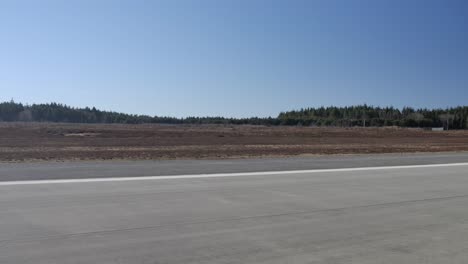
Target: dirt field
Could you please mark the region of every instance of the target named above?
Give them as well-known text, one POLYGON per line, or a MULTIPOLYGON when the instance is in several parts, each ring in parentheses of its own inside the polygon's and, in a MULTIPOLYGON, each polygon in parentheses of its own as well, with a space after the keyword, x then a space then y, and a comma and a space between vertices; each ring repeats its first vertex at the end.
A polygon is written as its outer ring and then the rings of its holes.
POLYGON ((468 151, 468 131, 433 132, 416 129, 388 128, 326 128, 292 127, 236 126, 195 125, 102 125, 31 123, 0 123, 0 161, 51 160, 131 159, 190 159, 256 157, 269 156, 284 156, 324 154, 376 153, 417 152, 468 151))

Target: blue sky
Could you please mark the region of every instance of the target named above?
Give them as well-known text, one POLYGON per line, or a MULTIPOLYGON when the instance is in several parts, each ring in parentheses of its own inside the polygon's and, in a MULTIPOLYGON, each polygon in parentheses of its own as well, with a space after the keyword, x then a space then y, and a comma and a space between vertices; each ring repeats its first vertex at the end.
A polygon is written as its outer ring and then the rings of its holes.
POLYGON ((228 0, 108 1, 103 0, 49 1, 1 0, 0 5, 0 100, 14 100, 28 103, 59 102, 74 106, 95 106, 101 109, 143 114, 178 116, 218 115, 239 117, 252 116, 276 116, 280 111, 316 106, 366 104, 385 106, 444 107, 468 104, 468 1, 392 0, 317 0, 295 1, 228 0))

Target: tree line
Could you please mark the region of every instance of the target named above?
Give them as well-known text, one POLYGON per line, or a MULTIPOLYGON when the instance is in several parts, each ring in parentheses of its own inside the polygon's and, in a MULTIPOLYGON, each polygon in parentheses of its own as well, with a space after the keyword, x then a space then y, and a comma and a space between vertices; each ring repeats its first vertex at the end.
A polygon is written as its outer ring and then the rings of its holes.
POLYGON ((13 101, 0 103, 0 121, 43 122, 83 123, 107 123, 136 124, 150 123, 173 124, 241 124, 264 125, 279 125, 279 121, 275 118, 260 118, 256 117, 246 118, 204 117, 195 117, 179 118, 163 116, 135 115, 116 112, 99 110, 94 107, 77 108, 57 103, 25 105, 21 103, 17 103, 13 101))
POLYGON ((315 126, 337 126, 342 127, 365 126, 379 127, 386 126, 415 127, 443 127, 453 129, 466 129, 468 125, 468 106, 463 106, 444 109, 416 109, 409 107, 401 109, 390 107, 377 107, 366 105, 361 105, 345 107, 327 107, 311 108, 282 112, 276 117, 259 118, 261 117, 241 118, 209 117, 193 117, 179 118, 162 116, 134 115, 109 111, 98 110, 94 107, 78 108, 56 103, 24 105, 13 101, 0 103, 0 121, 47 122, 86 123, 111 123, 134 124, 150 123, 173 124, 235 124, 268 125, 315 126))
POLYGON ((377 127, 388 126, 411 127, 441 127, 453 129, 466 129, 468 126, 468 106, 462 106, 443 109, 426 109, 428 108, 417 109, 410 107, 405 107, 401 110, 393 107, 377 107, 366 105, 357 105, 359 106, 339 107, 306 108, 294 111, 283 112, 279 114, 278 118, 283 125, 330 126, 352 127, 353 126, 368 126, 377 127))

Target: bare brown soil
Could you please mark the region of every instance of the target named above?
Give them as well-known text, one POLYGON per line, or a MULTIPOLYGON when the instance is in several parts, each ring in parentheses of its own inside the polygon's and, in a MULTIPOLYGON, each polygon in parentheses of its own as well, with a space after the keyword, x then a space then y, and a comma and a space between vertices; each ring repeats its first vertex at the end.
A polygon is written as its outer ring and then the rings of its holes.
POLYGON ((203 125, 131 125, 20 123, 0 123, 0 161, 61 160, 126 159, 194 159, 305 155, 371 153, 420 152, 468 151, 468 131, 455 131, 435 132, 416 129, 390 128, 321 128, 299 127, 231 126, 203 125))

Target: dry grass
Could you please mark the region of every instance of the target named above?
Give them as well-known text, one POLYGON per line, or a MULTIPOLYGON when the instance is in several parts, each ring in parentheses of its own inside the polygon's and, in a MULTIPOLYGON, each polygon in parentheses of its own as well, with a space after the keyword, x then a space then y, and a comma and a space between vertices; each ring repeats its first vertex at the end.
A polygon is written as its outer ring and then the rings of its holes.
POLYGON ((0 123, 0 161, 49 160, 135 159, 175 159, 182 158, 193 159, 303 155, 308 154, 341 154, 366 153, 468 151, 468 131, 455 131, 435 132, 416 129, 388 128, 320 128, 298 127, 232 126, 202 125, 129 125, 26 123, 0 123))

